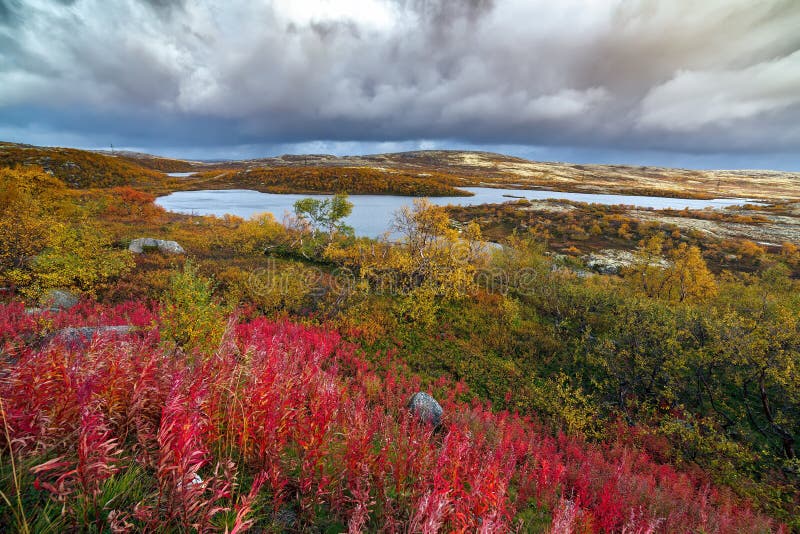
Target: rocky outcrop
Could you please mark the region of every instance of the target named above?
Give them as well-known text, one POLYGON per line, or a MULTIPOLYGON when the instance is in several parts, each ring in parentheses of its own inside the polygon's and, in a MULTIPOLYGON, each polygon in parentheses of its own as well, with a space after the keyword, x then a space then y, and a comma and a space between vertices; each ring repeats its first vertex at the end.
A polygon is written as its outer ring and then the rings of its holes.
POLYGON ((618 274, 622 268, 632 265, 635 260, 635 256, 631 252, 627 251, 610 249, 605 249, 598 252, 590 254, 586 259, 586 266, 591 269, 602 274, 618 274))
POLYGON ((184 254, 185 251, 181 245, 175 241, 162 240, 151 238, 139 238, 132 240, 128 248, 132 252, 139 254, 143 253, 148 248, 156 249, 163 253, 174 254, 184 254))
MULTIPOLYGON (((629 251, 614 249, 604 249, 589 255, 585 258, 587 267, 596 272, 603 274, 619 274, 622 269, 629 266, 634 265, 637 261, 635 254, 629 251)), ((669 261, 662 259, 651 264, 651 266, 665 268, 671 266, 669 261)))
POLYGON ((409 410, 423 421, 436 427, 440 426, 443 416, 443 410, 440 404, 430 395, 424 392, 417 392, 410 399, 408 405, 409 410))

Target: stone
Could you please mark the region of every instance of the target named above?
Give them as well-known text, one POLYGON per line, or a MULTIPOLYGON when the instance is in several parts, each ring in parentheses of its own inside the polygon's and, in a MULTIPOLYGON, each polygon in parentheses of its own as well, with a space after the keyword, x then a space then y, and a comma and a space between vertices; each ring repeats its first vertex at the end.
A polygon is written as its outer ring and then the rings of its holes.
POLYGON ((289 529, 293 529, 297 527, 298 523, 298 515, 294 510, 288 507, 281 507, 274 516, 274 521, 278 526, 289 529))
POLYGON ((95 336, 99 334, 123 335, 129 333, 133 328, 129 325, 120 325, 118 326, 75 327, 64 328, 58 331, 55 336, 74 348, 81 348, 86 346, 91 343, 95 336))
POLYGON ((162 240, 151 238, 138 238, 131 241, 129 245, 128 250, 135 253, 140 254, 144 252, 145 248, 154 248, 164 253, 175 254, 184 254, 185 251, 181 245, 175 241, 162 240))
POLYGON ((443 416, 443 410, 440 404, 430 394, 423 392, 417 392, 411 398, 408 403, 408 409, 423 421, 436 427, 440 426, 443 416))
POLYGON ((48 305, 52 309, 68 309, 73 307, 79 303, 79 297, 66 290, 55 289, 49 291, 42 300, 44 304, 48 305))
MULTIPOLYGON (((626 250, 610 249, 604 249, 597 252, 593 253, 585 257, 586 266, 590 269, 601 274, 619 274, 623 268, 636 264, 638 260, 634 253, 626 250)), ((666 268, 670 266, 670 262, 662 258, 654 261, 650 265, 655 267, 666 268)))

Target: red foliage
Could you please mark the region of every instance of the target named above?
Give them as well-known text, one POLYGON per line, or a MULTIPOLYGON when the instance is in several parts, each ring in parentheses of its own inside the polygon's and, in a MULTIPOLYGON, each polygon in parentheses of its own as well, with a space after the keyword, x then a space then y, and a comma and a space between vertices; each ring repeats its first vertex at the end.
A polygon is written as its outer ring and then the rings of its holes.
POLYGON ((142 305, 130 304, 108 310, 86 302, 72 311, 37 317, 25 316, 18 304, 0 306, 0 338, 6 346, 0 391, 14 454, 58 457, 37 467, 41 488, 57 494, 68 508, 71 500, 95 494, 110 474, 136 461, 153 472, 151 494, 130 509, 113 510, 108 520, 116 525, 151 530, 183 524, 201 531, 213 530, 217 514, 227 510, 235 533, 257 524, 268 525, 274 514, 292 509, 304 526, 324 520, 345 523, 350 531, 503 532, 515 529, 526 511, 536 509, 553 513, 551 532, 773 531, 781 527, 735 498, 730 491, 656 461, 624 440, 596 445, 565 434, 553 435, 531 419, 496 411, 481 402, 462 403, 465 386, 442 379, 433 384, 433 393, 440 399, 446 414, 442 427, 436 430, 412 416, 404 406, 411 394, 420 389, 420 381, 389 356, 381 373, 332 331, 258 318, 231 327, 219 350, 203 362, 192 364, 161 347, 154 325, 158 319, 142 305), (67 325, 106 324, 128 320, 140 327, 124 336, 95 339, 89 347, 76 348, 46 333, 67 325), (236 483, 236 469, 255 481, 242 491, 236 483))
POLYGON ((60 457, 52 459, 33 468, 33 474, 50 477, 54 482, 43 481, 37 477, 36 484, 63 500, 76 491, 81 491, 84 495, 95 496, 99 491, 101 483, 117 471, 118 456, 120 452, 115 438, 111 437, 111 433, 104 421, 101 414, 87 407, 82 411, 77 448, 77 460, 74 465, 60 457))

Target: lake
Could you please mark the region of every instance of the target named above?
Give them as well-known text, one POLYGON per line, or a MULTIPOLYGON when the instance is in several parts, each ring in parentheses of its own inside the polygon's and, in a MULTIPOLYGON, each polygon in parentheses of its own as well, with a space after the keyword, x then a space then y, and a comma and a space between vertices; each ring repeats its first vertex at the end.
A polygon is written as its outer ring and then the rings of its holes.
MULTIPOLYGON (((747 203, 747 199, 718 199, 706 200, 624 195, 576 193, 539 190, 500 189, 481 187, 466 187, 461 189, 475 193, 473 197, 433 197, 428 200, 437 205, 457 205, 466 206, 514 201, 521 197, 531 200, 561 199, 609 205, 621 204, 658 209, 698 209, 711 208, 720 209, 729 206, 747 203)), ((231 214, 246 218, 260 212, 270 212, 280 221, 285 212, 293 212, 293 204, 301 198, 329 198, 329 195, 263 193, 251 190, 221 190, 180 191, 155 199, 157 204, 170 211, 198 215, 218 215, 231 214)), ((387 231, 395 213, 401 206, 411 204, 415 197, 387 195, 350 195, 354 208, 346 223, 354 228, 356 235, 376 237, 387 231)))

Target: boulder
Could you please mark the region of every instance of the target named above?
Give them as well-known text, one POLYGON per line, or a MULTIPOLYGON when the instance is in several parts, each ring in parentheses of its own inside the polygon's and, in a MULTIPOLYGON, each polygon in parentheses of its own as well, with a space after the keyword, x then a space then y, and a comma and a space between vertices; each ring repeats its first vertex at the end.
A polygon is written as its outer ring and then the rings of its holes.
POLYGON ((56 333, 55 338, 60 339, 68 345, 78 349, 86 346, 91 343, 95 336, 99 334, 118 335, 123 335, 129 333, 133 328, 129 325, 121 325, 117 326, 74 327, 63 328, 56 333))
POLYGON ((436 427, 440 426, 443 416, 443 410, 440 404, 430 395, 424 392, 417 392, 412 396, 407 405, 409 410, 423 421, 436 427))
POLYGON ((155 248, 164 253, 175 254, 184 254, 185 251, 181 245, 175 241, 162 240, 151 238, 138 238, 131 241, 128 248, 132 252, 139 254, 143 253, 146 248, 155 248))
POLYGON ((49 305, 50 309, 68 309, 74 307, 79 301, 79 297, 68 291, 55 289, 48 292, 42 300, 45 305, 49 305))
POLYGON ((29 315, 38 315, 47 312, 59 312, 60 310, 69 309, 75 306, 79 301, 79 297, 66 290, 49 290, 40 300, 42 307, 26 308, 25 313, 29 315))

